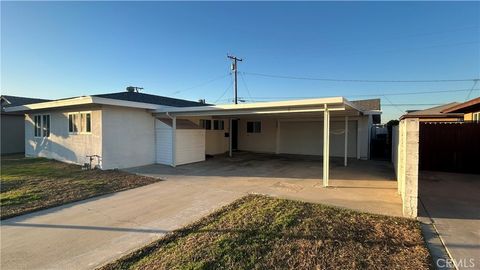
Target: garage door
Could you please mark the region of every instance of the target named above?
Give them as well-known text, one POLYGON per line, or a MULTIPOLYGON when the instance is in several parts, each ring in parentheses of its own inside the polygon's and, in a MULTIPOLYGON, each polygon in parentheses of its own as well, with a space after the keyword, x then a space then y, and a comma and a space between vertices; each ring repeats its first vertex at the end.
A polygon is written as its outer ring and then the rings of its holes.
MULTIPOLYGON (((279 144, 279 152, 286 154, 317 155, 323 155, 323 121, 280 121, 279 144)), ((344 155, 344 130, 345 122, 339 121, 332 121, 330 124, 330 155, 341 157, 344 155)), ((356 157, 357 145, 357 121, 349 121, 348 148, 348 157, 356 157)))

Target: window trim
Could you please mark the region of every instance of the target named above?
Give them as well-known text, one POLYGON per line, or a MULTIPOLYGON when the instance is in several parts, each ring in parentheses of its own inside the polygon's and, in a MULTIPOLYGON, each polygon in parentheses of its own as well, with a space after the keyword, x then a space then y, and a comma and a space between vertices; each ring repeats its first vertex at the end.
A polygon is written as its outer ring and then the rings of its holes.
POLYGON ((480 122, 480 112, 473 112, 472 115, 472 121, 475 122, 480 122))
POLYGON ((45 114, 33 114, 34 132, 34 138, 49 138, 51 133, 51 114, 47 113, 43 113, 45 114), (49 122, 48 130, 48 134, 49 135, 45 136, 46 131, 45 133, 44 121, 43 121, 45 116, 48 116, 49 122), (40 120, 39 123, 39 128, 38 126, 39 134, 37 131, 37 124, 36 119, 38 116, 40 120))
POLYGON ((213 125, 212 124, 212 119, 200 119, 200 122, 199 123, 202 128, 206 130, 212 130, 213 125), (207 126, 207 122, 209 122, 209 128, 207 128, 208 124, 207 126), (203 122, 204 124, 201 123, 203 122))
POLYGON ((68 132, 70 135, 87 134, 92 134, 92 111, 79 111, 75 112, 69 112, 67 113, 68 123, 67 128, 68 132), (86 114, 90 114, 90 131, 86 131, 87 124, 85 123, 85 131, 82 131, 82 124, 83 126, 82 119, 82 114, 84 114, 85 115, 85 121, 87 120, 86 114), (74 115, 75 117, 74 126, 75 128, 75 122, 77 122, 77 131, 70 131, 70 115, 74 115))
POLYGON ((261 134, 262 132, 262 121, 260 120, 247 120, 246 123, 246 133, 249 134, 261 134), (259 131, 255 131, 255 125, 253 124, 252 128, 252 132, 249 132, 248 129, 248 123, 258 123, 260 124, 259 129, 259 131))
POLYGON ((213 122, 212 126, 212 130, 223 131, 225 130, 225 121, 221 119, 214 119, 213 122), (215 128, 215 122, 217 122, 217 128, 215 128))

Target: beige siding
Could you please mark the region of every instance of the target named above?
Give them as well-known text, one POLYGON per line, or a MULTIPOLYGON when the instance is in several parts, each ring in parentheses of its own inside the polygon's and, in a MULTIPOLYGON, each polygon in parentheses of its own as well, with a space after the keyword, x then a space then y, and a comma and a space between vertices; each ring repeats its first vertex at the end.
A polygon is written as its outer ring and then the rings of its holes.
POLYGON ((83 109, 61 110, 43 112, 38 114, 50 114, 50 137, 46 138, 38 138, 34 137, 34 114, 27 114, 25 118, 25 155, 27 156, 52 158, 60 161, 78 164, 89 162, 86 155, 98 155, 102 156, 102 112, 98 108, 94 109, 82 108, 83 109), (91 111, 91 134, 69 134, 68 112, 91 111))
POLYGON ((276 119, 268 118, 261 119, 240 119, 238 126, 238 150, 258 152, 275 153, 276 151, 276 137, 277 123, 276 119), (247 133, 247 121, 261 121, 261 133, 247 133))
POLYGON ((176 165, 180 165, 185 164, 202 161, 206 160, 205 159, 205 130, 201 129, 176 129, 176 165))
POLYGON ((25 149, 24 130, 25 132, 24 116, 22 115, 0 115, 1 131, 1 154, 22 153, 25 149))
POLYGON ((156 129, 156 163, 167 165, 172 165, 172 128, 166 124, 159 120, 155 120, 156 129))
POLYGON ((122 168, 132 167, 146 165, 155 163, 155 118, 147 111, 143 109, 137 109, 121 107, 107 106, 102 107, 103 131, 103 165, 105 169, 122 168))

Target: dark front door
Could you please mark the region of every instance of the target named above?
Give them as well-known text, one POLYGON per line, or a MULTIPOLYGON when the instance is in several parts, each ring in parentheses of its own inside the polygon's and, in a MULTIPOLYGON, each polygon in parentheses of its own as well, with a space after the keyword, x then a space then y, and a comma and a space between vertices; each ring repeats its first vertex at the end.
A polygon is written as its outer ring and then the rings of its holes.
POLYGON ((234 120, 236 119, 232 120, 232 135, 231 133, 232 139, 232 150, 237 150, 238 148, 238 120, 234 120))

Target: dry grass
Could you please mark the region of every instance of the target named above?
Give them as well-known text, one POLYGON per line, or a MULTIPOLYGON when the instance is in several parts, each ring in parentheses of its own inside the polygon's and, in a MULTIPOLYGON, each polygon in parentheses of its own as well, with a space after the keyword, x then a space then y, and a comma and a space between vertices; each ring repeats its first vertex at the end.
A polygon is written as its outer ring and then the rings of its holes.
POLYGON ((0 218, 4 219, 19 215, 76 201, 96 196, 129 189, 153 183, 159 181, 156 179, 139 176, 120 171, 112 170, 106 171, 96 170, 82 171, 80 166, 60 162, 41 158, 26 158, 18 156, 2 156, 1 161, 1 196, 0 200, 1 212, 0 218))
POLYGON ((414 220, 369 214, 321 205, 255 195, 250 195, 235 202, 185 228, 178 230, 151 244, 101 268, 102 270, 119 269, 428 269, 432 268, 430 256, 423 239, 418 223, 414 220))

